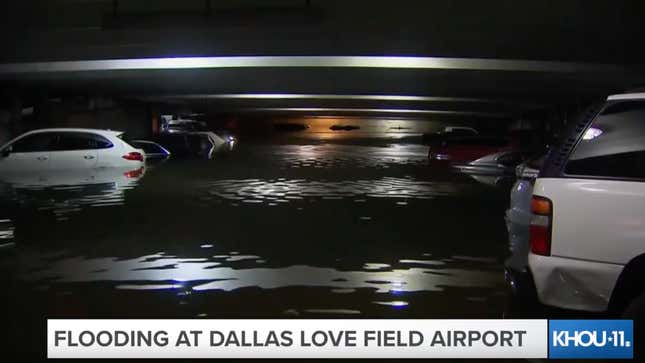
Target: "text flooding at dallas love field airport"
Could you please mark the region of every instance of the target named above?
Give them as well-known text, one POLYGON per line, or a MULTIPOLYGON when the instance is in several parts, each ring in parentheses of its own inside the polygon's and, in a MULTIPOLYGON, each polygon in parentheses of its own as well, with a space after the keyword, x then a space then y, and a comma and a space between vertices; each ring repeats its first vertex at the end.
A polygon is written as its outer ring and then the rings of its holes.
POLYGON ((629 359, 634 356, 633 322, 629 320, 440 320, 289 320, 285 319, 167 320, 53 320, 48 320, 48 358, 534 358, 571 359, 586 358, 629 359))

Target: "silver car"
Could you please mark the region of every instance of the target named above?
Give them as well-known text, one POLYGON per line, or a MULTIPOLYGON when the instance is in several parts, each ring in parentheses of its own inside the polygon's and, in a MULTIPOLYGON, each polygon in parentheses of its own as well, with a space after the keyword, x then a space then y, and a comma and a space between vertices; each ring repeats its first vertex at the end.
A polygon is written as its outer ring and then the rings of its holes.
POLYGON ((535 292, 532 281, 528 272, 529 228, 531 217, 531 202, 534 184, 544 160, 544 154, 517 166, 515 170, 517 179, 510 192, 510 205, 505 216, 509 240, 509 249, 511 254, 505 262, 505 269, 506 283, 514 296, 523 297, 534 296, 535 292))

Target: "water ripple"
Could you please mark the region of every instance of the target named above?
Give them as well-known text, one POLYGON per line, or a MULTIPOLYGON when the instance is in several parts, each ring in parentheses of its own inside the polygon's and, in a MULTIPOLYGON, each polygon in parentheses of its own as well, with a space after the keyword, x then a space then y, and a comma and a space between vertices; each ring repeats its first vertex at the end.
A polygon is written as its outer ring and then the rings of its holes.
POLYGON ((211 258, 182 258, 158 253, 131 259, 70 257, 52 261, 26 261, 24 278, 28 280, 55 283, 69 283, 106 281, 119 282, 116 289, 150 290, 186 288, 196 292, 214 290, 231 291, 247 287, 256 287, 267 289, 298 286, 330 288, 339 293, 346 293, 361 288, 373 289, 377 293, 396 293, 423 291, 443 291, 445 286, 458 287, 493 287, 498 281, 498 272, 476 269, 466 269, 455 266, 447 266, 440 261, 408 260, 424 267, 408 266, 392 267, 384 263, 365 263, 363 269, 346 271, 335 268, 304 265, 295 265, 280 267, 260 267, 252 262, 260 256, 248 255, 218 255, 211 258), (30 263, 43 263, 36 269, 28 269, 30 263))
POLYGON ((467 186, 451 182, 427 181, 420 181, 409 178, 383 177, 378 179, 349 180, 341 181, 320 181, 300 179, 228 179, 215 181, 203 184, 200 188, 205 188, 213 196, 232 201, 237 201, 241 200, 246 203, 268 203, 272 202, 283 203, 310 198, 330 200, 359 197, 385 198, 428 199, 436 197, 449 196, 462 193, 467 186))
POLYGON ((272 158, 276 157, 289 167, 294 168, 388 168, 394 165, 403 165, 418 166, 427 164, 427 147, 416 145, 402 145, 394 144, 384 147, 327 144, 325 145, 284 145, 276 148, 275 145, 271 150, 272 158))
POLYGON ((15 227, 13 225, 12 221, 9 219, 0 219, 0 245, 3 245, 12 242, 14 237, 14 231, 15 227))

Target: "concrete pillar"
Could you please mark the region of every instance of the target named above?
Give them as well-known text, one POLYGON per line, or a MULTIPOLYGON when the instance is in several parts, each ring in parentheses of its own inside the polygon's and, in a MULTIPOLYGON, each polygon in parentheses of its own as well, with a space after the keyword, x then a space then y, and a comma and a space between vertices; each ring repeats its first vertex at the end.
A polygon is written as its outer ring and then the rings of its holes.
POLYGON ((11 139, 10 131, 9 128, 10 118, 11 116, 9 111, 8 110, 0 109, 0 145, 4 144, 5 143, 11 139))
POLYGON ((10 139, 16 136, 23 131, 22 129, 23 125, 21 124, 22 116, 22 100, 20 96, 13 95, 15 96, 10 96, 10 113, 8 129, 10 134, 10 139))
POLYGON ((161 131, 161 120, 159 108, 157 105, 151 104, 146 105, 148 117, 151 123, 150 126, 150 133, 153 135, 158 135, 161 131))
POLYGON ((48 95, 44 93, 39 94, 34 105, 33 122, 33 128, 44 128, 53 126, 53 121, 51 117, 51 107, 48 95))

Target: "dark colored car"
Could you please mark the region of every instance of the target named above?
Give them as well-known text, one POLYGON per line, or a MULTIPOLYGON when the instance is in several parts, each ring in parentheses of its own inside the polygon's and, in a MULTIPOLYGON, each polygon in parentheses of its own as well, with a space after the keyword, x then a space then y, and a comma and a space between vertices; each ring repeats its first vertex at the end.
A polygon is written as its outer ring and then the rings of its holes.
POLYGON ((427 134, 423 134, 422 139, 422 143, 427 145, 430 144, 445 141, 468 137, 476 137, 479 135, 478 131, 470 127, 448 126, 438 132, 427 134))
POLYGON ((211 158, 214 150, 215 146, 208 136, 204 134, 176 133, 170 133, 166 134, 162 134, 155 138, 155 141, 166 149, 175 157, 211 158))
POLYGON ((167 158, 172 154, 167 149, 157 143, 152 141, 142 140, 129 140, 129 144, 139 149, 143 150, 147 159, 163 159, 167 158))

